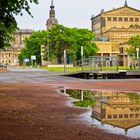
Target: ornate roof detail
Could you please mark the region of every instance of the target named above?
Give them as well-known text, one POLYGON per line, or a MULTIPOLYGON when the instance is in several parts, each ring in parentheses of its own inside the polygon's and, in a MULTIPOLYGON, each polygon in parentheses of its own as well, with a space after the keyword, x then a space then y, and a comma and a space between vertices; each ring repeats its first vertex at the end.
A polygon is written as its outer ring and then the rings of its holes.
POLYGON ((49 29, 53 26, 58 24, 58 21, 55 17, 55 8, 54 10, 55 7, 53 3, 53 0, 51 0, 51 4, 49 14, 49 19, 47 21, 46 26, 47 24, 47 29, 49 29))
POLYGON ((124 6, 128 6, 127 1, 128 0, 125 0, 125 2, 124 6))
POLYGON ((51 1, 51 5, 50 8, 53 9, 56 7, 53 5, 53 0, 51 1))

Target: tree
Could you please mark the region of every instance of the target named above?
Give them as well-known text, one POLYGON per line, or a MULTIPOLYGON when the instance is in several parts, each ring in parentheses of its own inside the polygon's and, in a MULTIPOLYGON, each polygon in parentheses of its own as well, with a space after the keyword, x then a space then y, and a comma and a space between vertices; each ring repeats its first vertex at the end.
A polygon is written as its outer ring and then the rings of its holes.
POLYGON ((57 63, 62 63, 63 59, 63 51, 65 50, 69 50, 69 51, 73 48, 69 48, 71 47, 71 29, 69 28, 67 28, 62 25, 57 25, 53 27, 49 32, 49 44, 50 54, 50 58, 52 59, 56 58, 57 59, 57 63))
POLYGON ((63 59, 64 50, 66 50, 67 54, 67 58, 72 61, 76 60, 81 59, 81 46, 84 46, 84 56, 87 57, 91 56, 96 54, 98 50, 97 46, 94 43, 94 37, 95 37, 92 32, 87 29, 68 28, 63 26, 64 25, 57 25, 48 30, 49 31, 44 31, 34 32, 29 38, 25 40, 25 47, 22 51, 19 57, 20 58, 20 62, 23 62, 24 58, 30 58, 31 55, 36 55, 37 57, 37 63, 39 64, 41 59, 40 58, 40 49, 41 45, 45 45, 46 46, 45 50, 48 50, 50 51, 48 52, 46 51, 45 56, 46 60, 48 60, 48 55, 51 62, 57 61, 58 64, 64 63, 63 62, 64 57, 63 59))
POLYGON ((72 40, 72 45, 75 51, 76 59, 77 60, 81 59, 81 46, 83 46, 84 50, 84 57, 86 57, 87 59, 87 57, 95 55, 97 53, 98 49, 95 43, 94 44, 95 35, 92 33, 93 32, 87 29, 83 29, 73 28, 72 30, 71 28, 72 37, 73 35, 72 40))
POLYGON ((136 48, 139 48, 140 50, 140 35, 136 35, 138 36, 133 36, 129 39, 128 44, 132 46, 128 49, 128 54, 133 55, 135 58, 136 56, 136 48))
POLYGON ((10 45, 10 42, 12 38, 12 35, 11 34, 16 30, 17 26, 17 24, 14 16, 19 14, 22 15, 23 13, 22 9, 23 10, 25 10, 28 14, 32 16, 30 10, 29 2, 30 3, 34 3, 38 4, 38 0, 29 0, 31 1, 25 0, 0 0, 0 48, 3 48, 10 45))
POLYGON ((65 50, 67 51, 67 55, 73 60, 77 60, 81 58, 80 52, 81 46, 84 46, 84 53, 85 57, 88 57, 96 54, 98 50, 97 46, 95 45, 94 40, 95 37, 93 33, 87 29, 69 28, 65 27, 62 25, 55 25, 49 32, 49 44, 52 52, 56 54, 57 54, 58 62, 59 63, 60 63, 64 60, 62 60, 63 56, 63 51, 65 50))
POLYGON ((39 64, 41 63, 41 45, 45 44, 43 45, 45 45, 47 40, 48 40, 48 32, 46 31, 36 31, 38 32, 33 32, 29 38, 26 38, 24 42, 25 42, 25 48, 23 48, 19 56, 19 60, 21 64, 23 63, 25 58, 26 58, 30 59, 31 55, 35 55, 36 57, 36 63, 39 64))

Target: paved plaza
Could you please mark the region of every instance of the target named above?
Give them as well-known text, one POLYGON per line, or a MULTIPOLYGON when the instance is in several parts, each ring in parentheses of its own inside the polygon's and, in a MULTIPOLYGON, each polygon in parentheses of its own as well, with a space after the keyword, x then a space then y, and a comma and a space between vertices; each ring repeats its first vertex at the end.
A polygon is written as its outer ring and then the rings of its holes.
POLYGON ((68 83, 80 83, 78 82, 86 83, 90 82, 90 83, 94 82, 92 83, 103 81, 132 81, 137 80, 135 81, 140 81, 139 79, 130 79, 132 80, 124 79, 112 79, 108 80, 104 79, 105 80, 100 79, 96 80, 90 79, 82 79, 69 77, 63 76, 65 74, 62 72, 53 72, 49 71, 39 68, 9 68, 7 72, 1 72, 0 75, 0 83, 55 83, 59 84, 68 83))
POLYGON ((52 72, 39 68, 8 68, 8 70, 9 71, 0 73, 0 83, 42 83, 55 82, 59 83, 64 82, 69 82, 73 81, 71 82, 84 81, 81 79, 77 79, 73 78, 75 79, 69 77, 61 76, 62 75, 65 73, 61 72, 52 72))
POLYGON ((140 80, 130 79, 132 80, 106 80, 108 79, 100 80, 92 80, 94 79, 87 80, 83 79, 73 78, 62 76, 65 73, 54 72, 46 71, 48 70, 29 68, 12 68, 8 70, 10 71, 0 73, 0 130, 0 140, 8 139, 13 140, 76 140, 92 140, 94 139, 99 140, 101 139, 106 140, 110 140, 111 137, 114 140, 135 140, 135 138, 128 138, 125 136, 112 134, 102 130, 98 128, 89 121, 90 116, 89 114, 91 110, 88 108, 80 108, 74 107, 70 104, 71 100, 68 95, 62 94, 58 91, 64 87, 75 89, 107 90, 132 91, 140 92, 140 80))

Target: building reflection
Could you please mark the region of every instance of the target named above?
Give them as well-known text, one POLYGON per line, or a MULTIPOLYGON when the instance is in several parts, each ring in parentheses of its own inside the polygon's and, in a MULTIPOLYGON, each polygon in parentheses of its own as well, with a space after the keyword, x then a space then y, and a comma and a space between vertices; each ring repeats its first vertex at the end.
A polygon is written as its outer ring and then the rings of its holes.
POLYGON ((105 92, 97 92, 95 97, 96 101, 96 103, 94 107, 93 105, 92 117, 100 121, 102 125, 107 124, 121 128, 123 128, 126 134, 128 134, 127 133, 129 129, 134 127, 140 125, 140 96, 134 93, 129 94, 125 93, 121 93, 105 92))

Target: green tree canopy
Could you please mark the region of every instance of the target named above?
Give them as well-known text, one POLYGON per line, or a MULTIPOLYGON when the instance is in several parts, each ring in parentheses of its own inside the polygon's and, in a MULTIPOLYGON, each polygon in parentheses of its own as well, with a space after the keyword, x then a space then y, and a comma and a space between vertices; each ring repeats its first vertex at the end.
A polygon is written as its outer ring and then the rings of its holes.
POLYGON ((128 49, 128 54, 132 55, 136 57, 136 48, 139 48, 140 50, 140 35, 136 35, 138 36, 133 36, 129 39, 128 44, 132 46, 128 49))
POLYGON ((38 32, 33 32, 29 38, 26 38, 24 42, 25 42, 25 48, 23 49, 22 50, 19 56, 20 63, 23 63, 25 58, 26 58, 30 59, 31 55, 35 55, 36 57, 36 63, 39 64, 40 64, 41 58, 41 45, 46 44, 46 42, 48 39, 48 32, 46 31, 36 31, 38 32))
POLYGON ((69 28, 65 27, 62 25, 55 25, 49 32, 49 38, 50 52, 52 51, 53 53, 51 54, 55 54, 54 53, 58 55, 57 57, 59 60, 59 62, 58 63, 62 61, 61 58, 63 57, 63 53, 64 49, 66 50, 68 55, 70 56, 72 60, 77 60, 81 58, 80 53, 81 46, 85 47, 84 48, 84 53, 85 57, 91 56, 96 54, 98 50, 97 46, 95 45, 93 39, 94 41, 95 36, 94 35, 91 31, 87 29, 69 28))
POLYGON ((41 45, 45 45, 45 50, 49 50, 50 51, 46 51, 45 55, 46 61, 49 57, 49 60, 54 61, 58 63, 63 63, 63 53, 65 49, 67 53, 67 57, 69 57, 71 61, 81 59, 81 46, 85 47, 84 48, 84 56, 87 57, 91 56, 96 54, 98 50, 97 46, 95 45, 93 41, 95 36, 94 36, 92 32, 87 29, 68 28, 63 26, 64 25, 57 25, 48 30, 49 31, 44 31, 34 32, 29 38, 25 40, 25 47, 22 51, 19 58, 20 58, 20 61, 23 62, 23 59, 26 58, 30 58, 31 55, 36 55, 37 57, 37 63, 40 63, 40 49, 41 45))
POLYGON ((30 15, 31 15, 30 10, 29 2, 30 3, 36 3, 37 5, 38 1, 39 0, 0 0, 0 48, 3 48, 10 45, 10 41, 12 38, 11 33, 16 30, 17 26, 17 24, 14 16, 19 14, 21 15, 23 14, 23 10, 24 10, 30 15))
POLYGON ((54 26, 50 31, 49 29, 49 40, 48 38, 49 42, 50 56, 53 60, 53 58, 57 58, 58 63, 62 63, 63 51, 66 50, 70 52, 70 50, 72 55, 74 51, 73 49, 72 51, 71 34, 71 29, 69 28, 67 28, 62 25, 58 25, 54 26))
POLYGON ((75 28, 71 29, 72 38, 71 38, 73 49, 74 47, 76 59, 77 60, 81 58, 81 46, 83 46, 84 50, 84 57, 86 57, 87 59, 87 57, 95 55, 97 53, 98 49, 94 42, 95 36, 92 32, 93 31, 91 31, 87 29, 82 29, 75 28))

